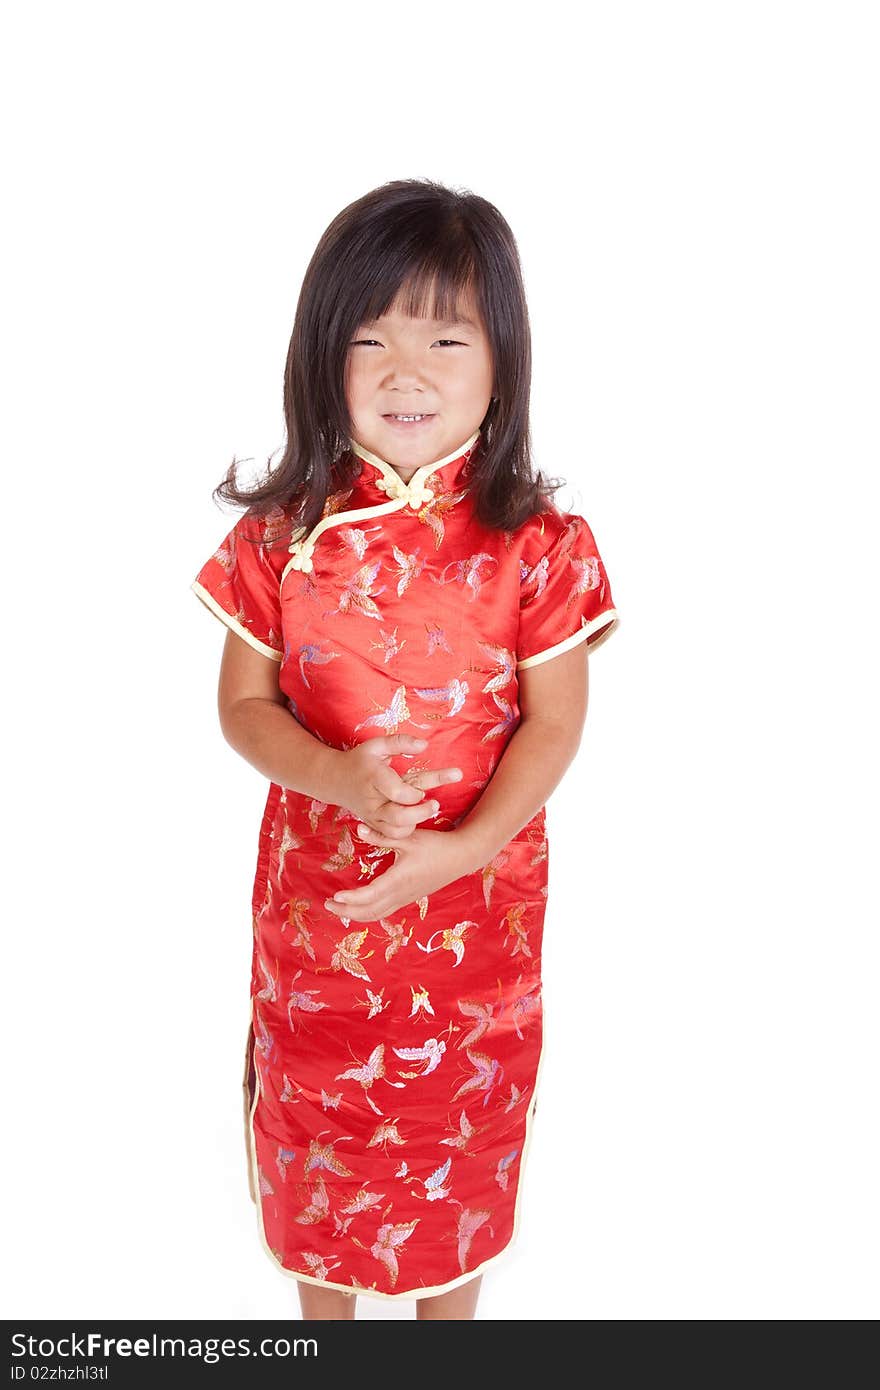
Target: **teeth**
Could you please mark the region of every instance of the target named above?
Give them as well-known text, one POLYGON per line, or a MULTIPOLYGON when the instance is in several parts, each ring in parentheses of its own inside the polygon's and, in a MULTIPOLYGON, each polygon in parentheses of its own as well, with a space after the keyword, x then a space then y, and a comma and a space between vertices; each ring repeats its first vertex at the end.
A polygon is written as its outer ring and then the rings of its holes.
POLYGON ((401 421, 414 421, 426 418, 426 416, 422 414, 418 415, 396 415, 396 414, 391 417, 401 421))

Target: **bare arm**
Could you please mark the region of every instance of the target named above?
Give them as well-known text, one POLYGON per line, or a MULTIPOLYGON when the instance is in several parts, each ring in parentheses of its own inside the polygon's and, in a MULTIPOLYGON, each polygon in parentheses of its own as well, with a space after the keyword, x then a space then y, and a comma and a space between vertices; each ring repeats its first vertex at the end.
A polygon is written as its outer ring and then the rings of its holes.
POLYGON ((373 737, 351 749, 338 749, 324 743, 296 720, 279 685, 279 663, 257 651, 232 630, 227 635, 221 666, 218 700, 221 727, 227 742, 270 781, 321 801, 347 809, 372 826, 397 836, 411 835, 416 824, 433 816, 441 802, 426 798, 426 791, 460 779, 460 768, 423 768, 410 780, 406 780, 389 765, 392 756, 415 756, 425 748, 425 742, 405 733, 373 737))
POLYGON ((218 710, 222 732, 228 744, 273 783, 334 804, 341 752, 324 744, 298 722, 287 707, 286 698, 278 685, 279 664, 257 652, 233 632, 228 632, 224 646, 218 692, 218 710))
POLYGON ((567 652, 519 672, 519 702, 522 718, 481 797, 452 833, 461 847, 463 859, 472 872, 485 866, 538 812, 561 780, 578 750, 587 712, 589 682, 587 645, 584 641, 567 652))

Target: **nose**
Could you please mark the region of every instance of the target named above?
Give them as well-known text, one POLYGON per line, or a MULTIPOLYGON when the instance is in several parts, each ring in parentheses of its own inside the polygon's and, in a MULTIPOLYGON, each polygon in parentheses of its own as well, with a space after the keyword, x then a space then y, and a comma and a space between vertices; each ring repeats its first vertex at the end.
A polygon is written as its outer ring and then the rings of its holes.
POLYGON ((417 363, 415 352, 399 348, 390 352, 386 367, 384 386, 403 391, 420 386, 423 380, 422 366, 417 363))

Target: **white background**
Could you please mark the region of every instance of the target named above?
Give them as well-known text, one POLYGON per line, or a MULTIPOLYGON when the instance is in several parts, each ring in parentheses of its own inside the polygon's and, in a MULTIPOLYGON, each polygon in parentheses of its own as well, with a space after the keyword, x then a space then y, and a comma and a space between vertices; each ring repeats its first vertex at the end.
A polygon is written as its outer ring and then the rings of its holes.
MULTIPOLYGON (((549 804, 551 894, 545 929, 545 1055, 516 1246, 485 1273, 478 1316, 495 1319, 848 1319, 877 1317, 877 856, 878 56, 874 5, 813 3, 359 6, 176 4, 19 6, 4 32, 4 563, 7 619, 4 1190, 5 1316, 37 1318, 298 1318, 296 1282, 279 1274, 260 1245, 246 1182, 240 1087, 248 1003, 251 885, 266 782, 223 741, 215 711, 223 628, 188 587, 235 518, 209 496, 234 454, 260 467, 283 443, 282 374, 301 278, 320 234, 343 205, 390 178, 429 176, 490 198, 512 225, 523 259, 533 330, 535 463, 570 483, 559 499, 588 518, 606 563, 622 623, 591 661, 590 708, 581 752, 549 804)), ((359 1317, 412 1318, 415 1304, 359 1299, 359 1317)))

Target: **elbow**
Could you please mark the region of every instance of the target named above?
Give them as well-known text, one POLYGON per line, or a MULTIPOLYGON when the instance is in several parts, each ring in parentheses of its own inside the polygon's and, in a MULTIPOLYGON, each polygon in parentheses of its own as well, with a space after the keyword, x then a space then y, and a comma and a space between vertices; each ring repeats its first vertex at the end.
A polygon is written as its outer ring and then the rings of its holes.
POLYGON ((585 726, 585 710, 583 715, 572 718, 570 714, 560 716, 537 713, 522 716, 519 727, 528 727, 537 731, 536 736, 543 750, 553 749, 560 757, 572 761, 578 752, 582 739, 585 726))

